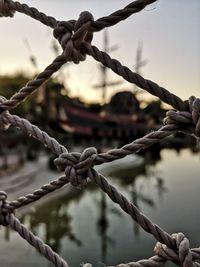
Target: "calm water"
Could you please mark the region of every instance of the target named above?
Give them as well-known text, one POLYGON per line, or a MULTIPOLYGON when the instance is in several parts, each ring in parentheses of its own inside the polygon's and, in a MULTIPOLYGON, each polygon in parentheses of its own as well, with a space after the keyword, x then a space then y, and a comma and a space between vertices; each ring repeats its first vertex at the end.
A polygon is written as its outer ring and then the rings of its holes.
MULTIPOLYGON (((156 243, 152 236, 146 233, 135 224, 129 216, 124 213, 93 185, 89 185, 83 190, 78 190, 70 194, 65 192, 66 189, 57 195, 55 199, 37 206, 26 214, 21 219, 29 228, 51 246, 55 250, 66 259, 70 266, 78 266, 82 263, 90 262, 97 266, 102 266, 102 261, 108 265, 113 265, 149 257, 153 255, 153 249, 156 243)), ((113 172, 109 179, 128 199, 132 201, 152 220, 157 224, 170 233, 183 232, 191 240, 191 247, 198 247, 200 243, 200 213, 198 208, 200 201, 200 184, 199 175, 200 167, 199 162, 200 156, 185 149, 178 154, 175 150, 165 150, 161 151, 161 160, 148 163, 142 169, 135 171, 134 168, 127 171, 113 172)), ((48 267, 52 266, 29 245, 23 240, 19 238, 17 233, 11 232, 4 228, 0 229, 1 246, 0 253, 1 263, 1 267, 14 267, 35 266, 48 267)))

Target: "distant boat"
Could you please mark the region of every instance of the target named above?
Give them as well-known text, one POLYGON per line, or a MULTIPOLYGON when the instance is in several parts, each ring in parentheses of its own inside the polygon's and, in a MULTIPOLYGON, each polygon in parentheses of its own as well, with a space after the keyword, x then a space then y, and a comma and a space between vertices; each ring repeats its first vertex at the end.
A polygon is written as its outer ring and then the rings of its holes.
POLYGON ((87 137, 88 136, 96 138, 129 138, 133 139, 146 134, 149 130, 146 119, 140 115, 141 111, 139 107, 139 103, 135 96, 130 91, 126 91, 115 94, 111 99, 110 103, 102 106, 98 104, 86 104, 77 99, 66 98, 59 102, 57 106, 57 121, 59 125, 64 131, 83 136, 87 137))
MULTIPOLYGON (((67 132, 79 137, 91 137, 97 140, 105 138, 108 139, 116 139, 124 141, 133 140, 146 134, 155 127, 154 119, 156 119, 156 123, 158 124, 162 113, 161 111, 160 104, 151 103, 147 112, 140 107, 140 103, 137 98, 138 92, 137 88, 134 86, 132 91, 122 91, 113 95, 109 103, 107 103, 107 90, 112 87, 122 86, 123 80, 111 81, 108 76, 108 68, 100 64, 101 79, 99 83, 93 86, 94 90, 102 90, 102 99, 98 103, 88 104, 83 102, 78 98, 70 98, 67 94, 57 97, 53 96, 52 90, 48 90, 48 85, 44 84, 41 88, 41 94, 43 101, 40 101, 43 106, 42 111, 43 116, 42 121, 42 126, 49 125, 55 130, 67 132), (158 111, 157 116, 153 114, 153 119, 151 118, 151 114, 154 109, 154 113, 158 111)), ((142 67, 146 65, 147 61, 142 59, 142 47, 140 42, 136 54, 136 63, 134 68, 136 72, 140 73, 142 67)), ((104 46, 103 50, 110 53, 116 50, 118 46, 110 46, 109 43, 108 32, 104 31, 104 46)))

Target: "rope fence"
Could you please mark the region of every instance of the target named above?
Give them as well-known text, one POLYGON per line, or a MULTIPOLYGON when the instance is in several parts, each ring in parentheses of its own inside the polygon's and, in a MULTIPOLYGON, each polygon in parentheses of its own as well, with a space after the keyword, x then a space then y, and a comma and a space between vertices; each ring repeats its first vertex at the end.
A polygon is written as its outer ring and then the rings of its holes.
MULTIPOLYGON (((133 2, 124 8, 115 12, 108 16, 95 20, 92 14, 86 11, 82 12, 77 20, 62 21, 58 21, 54 18, 38 11, 36 8, 10 0, 0 0, 0 17, 13 17, 16 11, 31 17, 36 20, 53 29, 53 34, 62 47, 63 52, 42 72, 34 79, 30 81, 14 95, 8 100, 1 96, 0 99, 0 128, 6 130, 12 125, 20 129, 30 136, 36 139, 58 156, 54 162, 59 171, 65 174, 55 180, 35 191, 19 198, 13 201, 7 201, 7 196, 6 192, 0 191, 0 225, 11 228, 14 230, 31 245, 36 248, 39 252, 57 267, 68 267, 68 263, 52 250, 52 249, 36 236, 21 223, 14 214, 15 210, 32 203, 52 192, 70 183, 76 187, 83 187, 89 180, 98 185, 100 189, 108 195, 111 200, 120 206, 122 210, 126 213, 147 232, 154 236, 157 242, 154 251, 155 255, 149 259, 117 265, 117 267, 159 267, 169 261, 184 267, 195 267, 200 266, 198 262, 200 259, 200 248, 190 248, 189 240, 181 233, 169 234, 139 211, 137 207, 123 196, 117 189, 108 182, 106 178, 95 170, 94 166, 119 159, 148 147, 179 131, 195 136, 198 140, 200 137, 200 99, 191 96, 186 102, 154 82, 146 79, 124 66, 117 60, 112 58, 106 53, 101 51, 96 47, 92 45, 93 34, 106 28, 112 26, 141 11, 147 6, 157 1, 155 0, 138 0, 133 2), (113 149, 105 153, 97 153, 96 148, 92 147, 86 149, 81 153, 69 153, 67 149, 56 140, 27 120, 11 114, 10 111, 24 101, 66 63, 71 62, 78 64, 86 59, 88 55, 92 57, 97 61, 109 68, 129 82, 134 84, 150 93, 171 106, 175 109, 167 112, 164 124, 158 131, 151 132, 142 138, 136 140, 118 149, 113 149)), ((86 267, 91 265, 85 264, 86 267)))

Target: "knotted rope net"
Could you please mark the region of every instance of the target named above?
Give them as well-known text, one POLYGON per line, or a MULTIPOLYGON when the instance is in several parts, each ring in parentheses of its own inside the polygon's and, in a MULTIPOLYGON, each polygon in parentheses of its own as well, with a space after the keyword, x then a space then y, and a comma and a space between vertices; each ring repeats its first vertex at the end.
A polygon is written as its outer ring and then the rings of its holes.
POLYGON ((106 28, 114 25, 134 14, 140 12, 148 5, 157 1, 155 0, 138 0, 131 3, 124 8, 115 12, 108 16, 95 20, 92 14, 88 12, 82 12, 77 20, 62 21, 58 21, 54 18, 38 11, 36 8, 10 0, 0 0, 0 17, 13 17, 16 11, 27 15, 52 28, 54 37, 58 40, 63 50, 62 54, 55 59, 49 66, 34 79, 30 81, 14 95, 8 100, 1 96, 0 99, 0 128, 6 130, 12 125, 22 130, 28 135, 38 140, 45 146, 58 156, 54 162, 60 172, 65 172, 62 176, 37 190, 13 201, 7 201, 7 193, 0 191, 0 225, 6 227, 10 227, 14 230, 31 245, 37 249, 40 253, 56 266, 61 267, 68 267, 67 262, 58 255, 46 244, 29 230, 18 220, 14 214, 15 210, 38 200, 48 194, 70 183, 74 186, 78 187, 82 187, 90 180, 97 184, 101 190, 105 192, 110 198, 114 202, 120 206, 136 222, 147 232, 154 236, 157 241, 154 251, 155 255, 149 259, 117 265, 119 267, 158 267, 169 261, 185 267, 200 266, 198 262, 200 259, 200 248, 190 248, 189 240, 181 233, 170 234, 154 223, 138 210, 134 203, 129 202, 118 190, 108 182, 106 178, 95 170, 93 166, 119 159, 148 147, 179 131, 200 137, 200 99, 191 96, 188 101, 184 101, 164 88, 152 81, 144 79, 143 77, 124 66, 118 61, 112 58, 106 53, 101 51, 96 47, 92 45, 93 34, 106 28), (174 109, 168 112, 164 121, 164 125, 157 131, 152 132, 143 137, 132 142, 118 149, 113 149, 105 153, 98 154, 96 149, 92 147, 86 149, 81 153, 69 153, 67 149, 56 140, 25 119, 19 117, 15 115, 10 114, 10 110, 15 108, 45 82, 67 62, 71 61, 77 64, 86 59, 87 54, 128 81, 147 91, 164 102, 172 106, 174 109))

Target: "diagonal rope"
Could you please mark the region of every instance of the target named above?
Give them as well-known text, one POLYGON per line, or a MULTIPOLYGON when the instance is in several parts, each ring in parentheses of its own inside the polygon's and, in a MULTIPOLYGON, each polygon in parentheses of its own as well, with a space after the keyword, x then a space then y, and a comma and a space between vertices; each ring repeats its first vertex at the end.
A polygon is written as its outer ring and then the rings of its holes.
POLYGON ((158 97, 159 99, 175 108, 176 109, 182 111, 187 111, 188 109, 188 104, 182 100, 177 96, 171 93, 166 89, 160 86, 154 82, 143 78, 142 76, 137 73, 132 72, 129 68, 122 65, 118 60, 114 59, 111 58, 107 53, 100 51, 97 47, 88 45, 87 43, 83 43, 83 48, 86 52, 89 55, 99 62, 100 62, 105 66, 113 70, 114 72, 122 77, 129 82, 132 83, 145 90, 154 96, 158 97))
MULTIPOLYGON (((126 19, 132 15, 141 11, 148 5, 149 5, 157 1, 158 0, 137 0, 128 5, 124 8, 117 11, 116 11, 108 16, 107 16, 100 18, 92 23, 92 27, 91 30, 95 32, 96 31, 100 31, 107 27, 113 26, 114 25, 126 19)), ((16 1, 17 2, 10 0, 6 0, 7 3, 9 7, 12 11, 17 11, 31 17, 32 18, 37 20, 49 27, 54 28, 56 27, 58 22, 54 17, 50 16, 48 16, 44 13, 39 11, 34 7, 30 7, 26 4, 22 4, 16 1)), ((75 20, 72 20, 72 26, 74 21, 75 20)))
POLYGON ((26 4, 22 4, 19 2, 18 1, 6 0, 7 3, 10 9, 11 10, 19 12, 31 17, 32 18, 38 21, 39 21, 45 25, 50 27, 53 28, 57 25, 57 22, 55 18, 50 16, 48 16, 42 12, 38 11, 39 10, 34 7, 30 7, 26 4))
POLYGON ((18 209, 34 202, 40 199, 50 193, 56 191, 56 190, 61 188, 65 185, 68 184, 68 178, 67 180, 66 176, 62 176, 55 180, 53 181, 48 184, 43 185, 40 189, 36 190, 32 193, 27 194, 24 196, 20 197, 13 201, 7 202, 4 206, 4 211, 7 211, 12 212, 16 209, 18 209))
POLYGON ((21 90, 11 97, 11 99, 6 101, 0 106, 0 110, 9 110, 14 108, 20 104, 23 101, 30 95, 45 82, 56 72, 57 72, 66 61, 64 57, 62 55, 60 56, 59 56, 42 72, 33 80, 29 81, 26 86, 21 89, 21 90))
POLYGON ((40 253, 57 267, 69 267, 69 265, 56 253, 47 245, 39 238, 36 236, 31 232, 22 224, 20 222, 13 214, 11 214, 6 217, 7 222, 12 229, 19 233, 20 236, 24 239, 31 245, 37 249, 39 253, 40 253))

